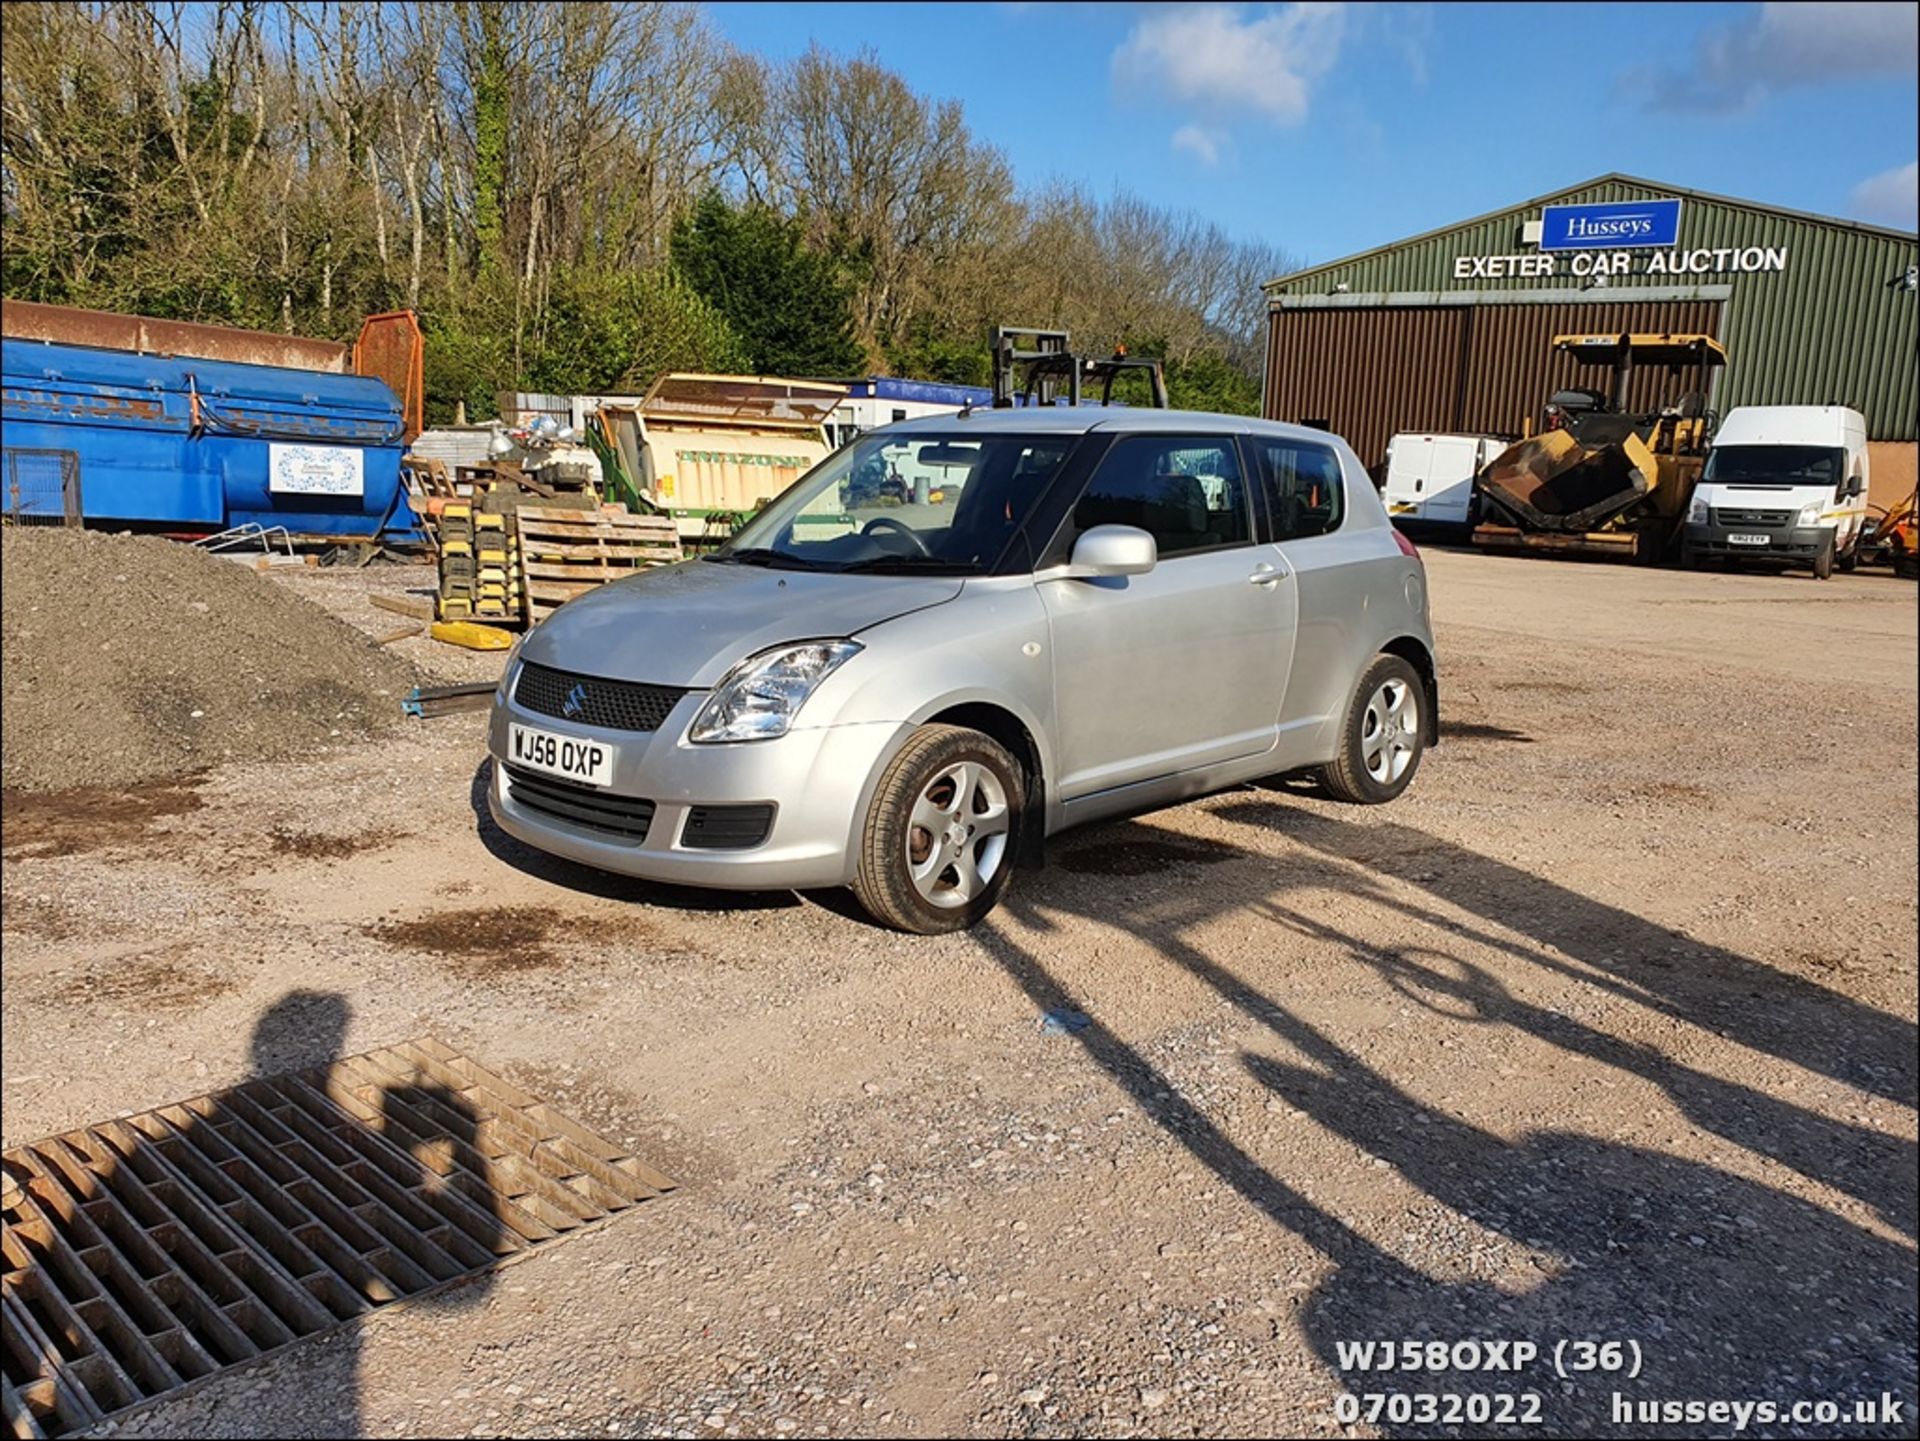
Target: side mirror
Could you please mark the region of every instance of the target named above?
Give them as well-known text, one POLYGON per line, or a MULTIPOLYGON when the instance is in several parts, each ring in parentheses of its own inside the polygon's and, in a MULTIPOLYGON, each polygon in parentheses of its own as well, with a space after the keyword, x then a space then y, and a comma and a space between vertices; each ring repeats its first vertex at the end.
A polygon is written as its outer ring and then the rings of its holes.
POLYGON ((1864 487, 1863 479, 1857 474, 1848 479, 1845 492, 1848 498, 1858 497, 1863 493, 1864 487))
POLYGON ((1154 569, 1157 563, 1157 545, 1151 533, 1137 527, 1115 524, 1093 526, 1079 537, 1072 552, 1068 573, 1071 578, 1117 577, 1144 574, 1154 569))

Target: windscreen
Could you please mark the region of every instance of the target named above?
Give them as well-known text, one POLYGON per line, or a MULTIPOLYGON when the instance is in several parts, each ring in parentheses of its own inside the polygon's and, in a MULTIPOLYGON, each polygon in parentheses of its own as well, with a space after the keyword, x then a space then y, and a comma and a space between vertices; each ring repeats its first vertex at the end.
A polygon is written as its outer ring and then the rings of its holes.
POLYGON ((712 557, 715 561, 811 569, 984 574, 995 564, 1080 437, 1068 436, 885 434, 866 435, 838 451, 787 490, 712 557))
POLYGON ((1784 445, 1730 445, 1714 447, 1709 453, 1702 479, 1725 484, 1786 487, 1805 486, 1835 487, 1845 475, 1845 450, 1835 447, 1784 445))

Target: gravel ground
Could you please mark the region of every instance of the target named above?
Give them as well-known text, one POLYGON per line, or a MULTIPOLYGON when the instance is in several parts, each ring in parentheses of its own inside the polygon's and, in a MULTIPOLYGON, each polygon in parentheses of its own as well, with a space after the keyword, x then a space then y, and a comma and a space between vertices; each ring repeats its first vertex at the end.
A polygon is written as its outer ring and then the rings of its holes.
POLYGON ((379 733, 397 723, 399 698, 419 679, 411 665, 236 562, 167 540, 60 528, 10 527, 1 532, 5 748, 0 754, 0 775, 6 788, 43 791, 83 784, 114 785, 145 781, 237 759, 277 758, 379 733))
MULTIPOLYGON (((1633 1399, 1902 1399, 1906 1419, 1866 1435, 1915 1431, 1916 612, 1912 587, 1889 579, 1688 575, 1431 552, 1447 736, 1406 798, 1378 811, 1339 807, 1293 787, 1251 788, 1065 837, 978 933, 921 941, 873 929, 840 896, 710 896, 602 876, 528 851, 480 818, 481 716, 452 716, 350 747, 61 808, 8 805, 5 877, 4 1138, 8 1144, 243 1079, 254 1020, 290 989, 336 991, 350 1006, 348 1052, 432 1032, 675 1174, 682 1190, 440 1299, 397 1309, 109 1425, 123 1435, 1425 1435, 1420 1422, 1340 1425, 1339 1393, 1539 1393, 1542 1434, 1607 1434, 1613 1390, 1633 1399), (1343 1374, 1340 1342, 1468 1338, 1637 1340, 1639 1379, 1555 1378, 1545 1358, 1521 1374, 1343 1374), (1036 1024, 1058 1005, 1092 1017, 1070 1034, 1036 1024)), ((388 624, 363 598, 404 570, 274 576, 369 631, 388 624)), ((1751 1434, 1854 1435, 1861 1427, 1780 1422, 1751 1434)), ((1625 1427, 1633 1434, 1728 1434, 1699 1425, 1625 1427)))
MULTIPOLYGON (((370 596, 379 594, 429 600, 435 593, 435 573, 431 566, 381 563, 361 568, 345 566, 275 570, 271 577, 337 618, 376 637, 388 636, 408 625, 408 618, 373 606, 370 596)), ((418 634, 387 643, 383 648, 418 667, 431 685, 497 679, 503 666, 503 653, 472 651, 433 640, 423 623, 418 634)))

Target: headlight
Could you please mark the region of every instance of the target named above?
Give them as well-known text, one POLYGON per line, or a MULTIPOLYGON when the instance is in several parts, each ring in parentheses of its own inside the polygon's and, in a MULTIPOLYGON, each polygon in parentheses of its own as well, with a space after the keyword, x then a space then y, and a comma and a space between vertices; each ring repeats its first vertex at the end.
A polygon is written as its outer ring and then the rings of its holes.
POLYGON ((1708 523, 1710 519, 1710 506, 1708 500, 1702 497, 1697 497, 1692 500, 1687 519, 1689 523, 1700 524, 1708 523))
POLYGON ((785 735, 807 700, 827 676, 864 647, 852 640, 823 640, 776 648, 751 657, 734 668, 714 690, 695 718, 688 737, 697 744, 771 739, 785 735))
POLYGON ((496 692, 496 701, 504 701, 510 699, 521 666, 520 653, 527 638, 524 634, 515 641, 507 656, 496 692))
POLYGON ((1816 501, 1803 506, 1799 512, 1798 525, 1802 527, 1810 527, 1818 524, 1824 511, 1824 502, 1816 501))

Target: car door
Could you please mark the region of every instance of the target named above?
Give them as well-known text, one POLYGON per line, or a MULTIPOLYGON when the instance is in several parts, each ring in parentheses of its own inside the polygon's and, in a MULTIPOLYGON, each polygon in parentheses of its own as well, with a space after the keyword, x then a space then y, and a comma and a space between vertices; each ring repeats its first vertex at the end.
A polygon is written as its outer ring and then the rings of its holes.
POLYGON ((1429 521, 1462 524, 1466 522, 1478 443, 1472 436, 1446 436, 1435 441, 1431 452, 1425 486, 1427 505, 1423 518, 1429 521))
POLYGON ((1296 614, 1289 565, 1275 548, 1256 545, 1250 491, 1233 436, 1218 434, 1123 435, 1106 453, 1074 502, 1058 552, 1064 559, 1077 535, 1099 524, 1126 524, 1152 533, 1160 554, 1155 569, 1143 575, 1086 579, 1040 574, 1038 588, 1048 613, 1052 640, 1058 793, 1063 802, 1270 750, 1274 742, 1296 614))
POLYGON ((1249 461, 1264 499, 1275 549, 1291 570, 1297 619, 1295 646, 1288 673, 1275 760, 1279 770, 1327 759, 1322 744, 1328 724, 1343 715, 1355 681, 1374 653, 1369 612, 1386 596, 1406 594, 1401 572, 1407 564, 1390 527, 1349 525, 1353 489, 1366 483, 1362 474, 1349 475, 1334 448, 1312 439, 1284 434, 1253 433, 1246 438, 1249 461))

